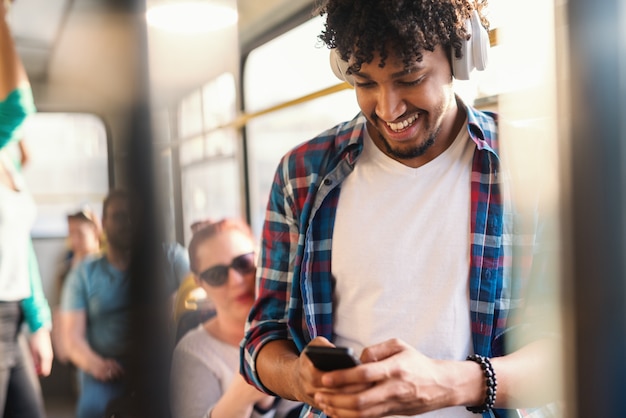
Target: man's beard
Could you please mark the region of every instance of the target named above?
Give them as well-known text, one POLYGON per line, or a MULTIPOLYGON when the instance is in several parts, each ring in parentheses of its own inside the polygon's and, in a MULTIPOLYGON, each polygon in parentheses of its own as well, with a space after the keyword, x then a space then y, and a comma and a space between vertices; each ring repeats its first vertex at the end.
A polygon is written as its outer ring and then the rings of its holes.
POLYGON ((125 252, 131 250, 132 246, 132 237, 116 236, 110 236, 108 242, 109 246, 113 247, 116 251, 125 252))
POLYGON ((421 156, 425 154, 428 149, 434 144, 436 137, 439 131, 439 128, 437 131, 430 134, 425 142, 421 144, 411 148, 407 149, 394 149, 380 132, 377 132, 380 138, 383 143, 388 154, 389 155, 400 160, 406 160, 416 158, 421 156))

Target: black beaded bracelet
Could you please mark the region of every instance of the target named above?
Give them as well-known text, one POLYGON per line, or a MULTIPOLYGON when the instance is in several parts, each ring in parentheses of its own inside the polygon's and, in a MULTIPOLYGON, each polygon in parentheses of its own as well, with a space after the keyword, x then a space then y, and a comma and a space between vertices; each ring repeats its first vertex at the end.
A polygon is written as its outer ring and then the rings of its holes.
POLYGON ((491 363, 489 358, 475 354, 467 357, 467 359, 478 363, 483 371, 486 382, 486 396, 483 404, 475 407, 466 407, 467 410, 473 413, 482 413, 494 408, 497 389, 497 380, 491 363))

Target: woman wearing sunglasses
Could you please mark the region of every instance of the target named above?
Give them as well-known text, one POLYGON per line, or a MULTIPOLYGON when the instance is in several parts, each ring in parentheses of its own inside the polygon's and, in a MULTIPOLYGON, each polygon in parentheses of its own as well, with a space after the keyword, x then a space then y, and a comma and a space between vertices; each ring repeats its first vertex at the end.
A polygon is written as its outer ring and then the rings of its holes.
POLYGON ((172 417, 179 418, 224 417, 283 416, 297 404, 266 395, 246 383, 239 373, 239 344, 243 337, 246 318, 253 303, 255 292, 255 239, 248 225, 236 219, 227 219, 207 225, 195 232, 189 246, 190 266, 197 284, 204 289, 215 305, 216 315, 189 332, 182 338, 175 348, 172 363, 171 388, 171 399, 172 417))

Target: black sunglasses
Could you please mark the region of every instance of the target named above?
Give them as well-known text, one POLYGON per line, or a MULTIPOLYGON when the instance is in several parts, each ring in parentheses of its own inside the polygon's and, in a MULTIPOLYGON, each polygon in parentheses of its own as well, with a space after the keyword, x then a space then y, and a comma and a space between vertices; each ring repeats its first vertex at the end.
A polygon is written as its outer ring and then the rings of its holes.
POLYGON ((254 257, 254 253, 246 253, 248 254, 243 254, 236 257, 231 261, 230 265, 217 265, 209 268, 198 274, 198 277, 204 281, 210 286, 217 287, 224 285, 228 279, 228 270, 231 268, 241 274, 248 274, 254 271, 256 268, 254 257))

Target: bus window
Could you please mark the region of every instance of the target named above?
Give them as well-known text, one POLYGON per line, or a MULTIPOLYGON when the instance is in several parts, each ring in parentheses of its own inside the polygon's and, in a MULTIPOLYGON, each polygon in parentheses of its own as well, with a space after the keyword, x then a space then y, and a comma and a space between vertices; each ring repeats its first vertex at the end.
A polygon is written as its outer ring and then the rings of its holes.
POLYGON ((99 117, 89 114, 40 112, 31 116, 26 123, 23 140, 31 156, 30 161, 24 168, 25 179, 37 205, 38 216, 32 232, 34 238, 66 237, 67 233, 66 215, 77 210, 81 205, 89 205, 96 213, 100 212, 101 203, 109 187, 107 133, 103 122, 99 117))
MULTIPOLYGON (((329 65, 329 50, 316 39, 323 27, 323 18, 316 17, 252 51, 247 58, 243 74, 245 107, 247 112, 253 112, 312 93, 340 82, 333 74, 329 65)), ((268 194, 279 159, 290 148, 321 133, 339 122, 353 118, 359 110, 352 90, 346 90, 253 119, 248 123, 246 133, 249 156, 250 222, 255 232, 259 233, 262 225, 268 194)))
POLYGON ((187 167, 183 172, 182 181, 183 185, 182 192, 184 197, 183 208, 183 217, 185 221, 185 241, 189 242, 191 235, 189 227, 194 221, 206 218, 218 219, 228 216, 241 216, 241 207, 239 194, 235 193, 240 188, 237 162, 232 157, 223 159, 214 159, 200 164, 187 167))
POLYGON ((190 136, 200 134, 202 131, 203 126, 202 109, 202 96, 200 91, 194 91, 183 100, 181 102, 179 106, 178 131, 181 138, 186 138, 190 136))
POLYGON ((232 74, 224 73, 186 97, 179 106, 177 140, 181 141, 179 158, 181 167, 183 234, 187 243, 190 238, 189 224, 206 217, 216 218, 231 216, 245 217, 241 195, 242 186, 239 157, 241 153, 238 142, 238 132, 233 128, 219 128, 233 120, 236 114, 236 96, 235 81, 232 74))

